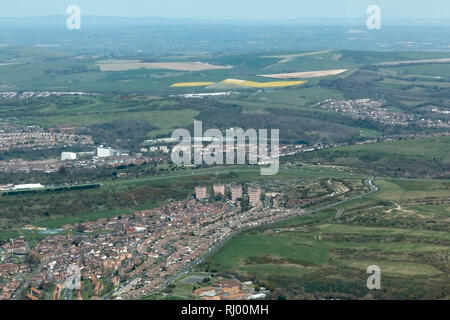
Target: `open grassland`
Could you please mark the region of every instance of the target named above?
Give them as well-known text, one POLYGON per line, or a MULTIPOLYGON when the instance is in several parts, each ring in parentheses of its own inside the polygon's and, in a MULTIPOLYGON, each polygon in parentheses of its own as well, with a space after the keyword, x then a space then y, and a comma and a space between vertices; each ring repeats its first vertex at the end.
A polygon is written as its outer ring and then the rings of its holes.
POLYGON ((175 83, 170 86, 173 87, 195 87, 208 86, 216 83, 214 82, 183 82, 181 83, 175 83))
POLYGON ((265 57, 268 58, 275 58, 279 60, 263 68, 264 74, 268 73, 268 71, 279 74, 284 73, 305 72, 322 70, 352 69, 358 66, 358 63, 349 59, 345 59, 341 51, 317 51, 315 52, 307 52, 265 57))
POLYGON ((450 161, 450 137, 444 137, 440 138, 422 139, 376 143, 363 145, 359 145, 337 148, 332 151, 339 151, 361 152, 368 153, 390 155, 402 155, 431 158, 438 156, 445 160, 450 161))
POLYGON ((448 256, 450 252, 450 210, 448 181, 392 179, 376 181, 380 191, 366 198, 346 202, 338 206, 340 216, 336 215, 336 208, 313 213, 309 216, 291 219, 245 233, 232 240, 222 249, 203 263, 198 270, 208 270, 233 275, 244 281, 253 279, 260 284, 274 289, 274 298, 281 296, 292 298, 321 298, 328 297, 352 299, 367 298, 391 299, 435 297, 445 298, 450 287, 448 275, 448 256), (370 296, 366 286, 366 268, 371 265, 379 265, 382 273, 382 290, 370 296), (429 204, 424 200, 438 196, 444 204, 429 204), (412 200, 421 204, 410 204, 412 200))
POLYGON ((444 63, 448 63, 450 62, 450 58, 443 58, 441 59, 430 59, 414 60, 396 61, 384 62, 376 64, 376 66, 397 66, 408 65, 427 64, 433 64, 435 63, 439 64, 444 63))
POLYGON ((337 263, 342 263, 343 266, 353 268, 362 272, 366 271, 368 265, 377 265, 383 270, 383 274, 394 276, 414 277, 415 276, 434 276, 438 275, 443 272, 438 269, 428 265, 421 264, 402 261, 401 262, 389 261, 354 260, 349 262, 347 261, 340 261, 337 263))
POLYGON ((296 58, 308 56, 320 55, 323 54, 331 52, 327 50, 323 50, 325 51, 318 51, 308 52, 293 54, 278 55, 272 56, 267 56, 267 58, 269 58, 282 59, 277 63, 286 63, 296 59, 296 58))
POLYGON ((342 99, 343 97, 338 91, 330 90, 325 88, 309 87, 300 87, 292 87, 288 90, 278 91, 265 91, 242 94, 237 98, 230 97, 226 99, 218 98, 220 102, 228 104, 233 104, 253 110, 271 108, 285 108, 297 110, 307 110, 311 112, 332 114, 336 114, 328 111, 311 107, 311 104, 320 101, 333 98, 338 99, 342 99))
POLYGON ((179 101, 161 98, 154 96, 117 96, 95 95, 76 97, 69 96, 61 97, 53 97, 45 100, 37 99, 32 103, 32 109, 28 103, 11 106, 7 101, 0 108, 0 116, 11 116, 13 111, 14 116, 22 117, 24 124, 37 125, 48 128, 63 125, 82 127, 89 127, 129 121, 144 121, 148 124, 149 130, 143 133, 141 143, 146 139, 160 135, 169 135, 174 129, 187 126, 193 122, 195 117, 199 114, 199 110, 186 109, 179 107, 179 101))
POLYGON ((423 199, 437 197, 450 197, 450 180, 421 180, 417 179, 411 180, 391 179, 393 180, 388 179, 377 181, 377 185, 380 189, 380 192, 368 198, 371 198, 379 200, 400 201, 406 200, 423 199))
MULTIPOLYGON (((204 82, 219 82, 225 79, 242 79, 258 83, 258 75, 268 75, 282 78, 291 77, 302 77, 319 80, 325 77, 344 77, 364 66, 396 62, 409 65, 380 65, 376 67, 382 71, 387 70, 393 72, 398 68, 407 68, 403 71, 399 69, 399 73, 408 72, 412 75, 417 73, 441 76, 446 76, 445 65, 449 57, 448 53, 424 52, 379 52, 333 51, 287 52, 276 54, 246 53, 169 57, 145 57, 140 60, 128 56, 122 59, 100 58, 93 56, 76 56, 71 53, 59 52, 50 48, 34 47, 0 48, 0 60, 2 75, 1 85, 2 90, 54 90, 100 92, 109 92, 113 91, 124 92, 152 93, 185 92, 191 88, 190 86, 170 87, 175 83, 204 82), (410 61, 428 61, 434 63, 422 64, 411 64, 410 61), (422 72, 418 69, 428 67, 435 70, 422 72), (443 66, 440 72, 435 66, 443 66), (348 72, 341 73, 344 69, 348 72), (411 67, 411 72, 407 70, 411 67)), ((254 85, 242 88, 255 88, 254 85)), ((260 85, 256 88, 266 88, 260 85)))
POLYGON ((423 64, 419 65, 405 66, 393 67, 385 69, 381 69, 382 73, 384 71, 391 72, 393 71, 399 74, 406 76, 429 76, 433 79, 438 79, 444 77, 450 77, 450 64, 446 63, 447 64, 441 64, 438 63, 434 64, 423 64))
POLYGON ((111 122, 119 120, 145 120, 151 125, 158 128, 147 133, 149 138, 161 135, 169 135, 175 128, 186 127, 193 122, 194 118, 198 113, 198 111, 186 109, 188 110, 174 110, 169 112, 160 110, 156 111, 142 111, 134 112, 112 113, 108 113, 101 115, 94 115, 92 118, 85 115, 73 115, 61 116, 61 115, 39 119, 38 122, 41 126, 50 127, 60 125, 88 126, 98 124, 111 122))
POLYGON ((383 142, 360 145, 354 145, 327 149, 315 153, 303 154, 293 157, 302 160, 333 164, 352 167, 381 176, 421 178, 426 177, 433 177, 446 178, 449 176, 450 160, 450 136, 445 136, 438 138, 434 138, 407 140, 403 140, 391 142, 383 142))
POLYGON ((51 59, 60 58, 64 58, 73 57, 74 54, 66 52, 60 51, 54 48, 38 46, 2 46, 0 49, 0 61, 14 61, 21 62, 33 60, 51 59))
MULTIPOLYGON (((49 90, 60 91, 79 91, 71 89, 76 85, 94 83, 103 80, 103 76, 96 71, 90 60, 64 59, 59 60, 54 60, 29 63, 28 62, 18 63, 1 67, 1 71, 2 75, 1 84, 5 85, 10 87, 5 91, 26 90, 38 90, 45 91, 49 90)), ((84 90, 90 91, 87 85, 84 90)))
POLYGON ((242 266, 240 270, 258 276, 265 276, 269 274, 276 273, 280 273, 285 275, 291 278, 296 279, 294 278, 300 279, 306 274, 316 272, 319 268, 301 266, 297 264, 292 264, 288 263, 284 264, 275 264, 277 263, 272 264, 268 263, 270 264, 266 264, 248 265, 242 266))
POLYGON ((236 238, 213 258, 211 268, 214 270, 225 272, 239 272, 241 267, 254 266, 261 264, 265 265, 271 262, 276 264, 282 262, 300 265, 301 267, 303 262, 309 262, 315 264, 327 263, 329 257, 329 253, 327 249, 323 244, 318 242, 314 244, 299 243, 296 238, 288 233, 284 234, 267 234, 261 233, 255 234, 247 233, 236 238))
POLYGON ((448 232, 421 230, 400 229, 396 228, 371 227, 357 226, 337 225, 333 224, 327 224, 318 226, 319 231, 324 234, 339 234, 375 236, 390 236, 394 237, 398 236, 413 237, 421 237, 431 239, 435 239, 450 240, 450 233, 448 232))
POLYGON ((415 81, 417 80, 412 81, 396 79, 386 77, 381 81, 377 83, 382 87, 391 88, 397 88, 401 89, 405 87, 405 86, 414 87, 407 90, 411 92, 413 89, 415 93, 427 90, 427 87, 431 87, 450 88, 450 83, 446 82, 424 81, 415 81))

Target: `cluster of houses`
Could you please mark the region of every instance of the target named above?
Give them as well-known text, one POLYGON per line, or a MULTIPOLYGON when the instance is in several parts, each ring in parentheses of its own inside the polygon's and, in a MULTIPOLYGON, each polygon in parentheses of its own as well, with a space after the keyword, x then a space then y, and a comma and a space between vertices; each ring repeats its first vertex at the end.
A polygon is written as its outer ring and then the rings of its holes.
MULTIPOLYGON (((92 221, 65 226, 55 234, 38 241, 32 248, 32 254, 39 256, 39 269, 33 268, 22 259, 12 259, 11 254, 23 254, 30 250, 22 238, 14 239, 0 248, 10 260, 0 262, 0 294, 2 299, 9 299, 24 282, 24 278, 29 280, 28 290, 32 287, 42 290, 56 284, 63 285, 67 278, 69 266, 76 265, 81 267, 83 279, 94 279, 91 285, 99 286, 96 294, 99 299, 105 292, 98 283, 114 282, 112 298, 134 299, 147 295, 161 287, 179 272, 190 267, 205 254, 213 249, 238 230, 265 224, 291 216, 294 211, 277 209, 242 212, 225 201, 208 202, 191 199, 171 203, 155 209, 136 212, 130 215, 92 221)), ((57 300, 61 293, 61 288, 53 292, 47 292, 40 295, 30 292, 30 299, 48 299, 53 295, 57 300)), ((230 292, 217 291, 219 296, 239 299, 241 297, 230 292)), ((233 186, 233 193, 237 200, 242 194, 242 186, 233 186)), ((224 193, 226 186, 216 185, 216 192, 224 193)), ((255 202, 260 191, 254 191, 252 198, 255 202)))
MULTIPOLYGON (((427 118, 429 119, 420 118, 412 114, 398 111, 388 106, 385 106, 385 102, 381 101, 376 101, 369 99, 346 100, 328 99, 316 104, 316 107, 323 109, 345 114, 357 119, 370 119, 385 124, 403 126, 407 126, 413 123, 430 128, 450 128, 450 121, 437 119, 427 118)), ((435 112, 436 108, 432 108, 430 112, 435 112)))
POLYGON ((36 92, 32 91, 25 91, 23 92, 0 92, 0 98, 5 98, 10 99, 15 98, 26 99, 35 97, 36 98, 43 98, 53 96, 73 96, 92 95, 91 93, 79 92, 65 92, 43 91, 36 92))
POLYGON ((17 127, 9 124, 2 124, 0 127, 0 150, 20 149, 24 148, 33 150, 53 148, 61 146, 90 145, 94 144, 92 137, 87 135, 79 135, 71 133, 67 133, 54 131, 46 131, 38 126, 17 127))
POLYGON ((18 239, 13 239, 0 247, 0 300, 5 300, 10 299, 21 283, 15 279, 29 273, 31 267, 27 264, 18 264, 14 256, 18 257, 23 256, 28 252, 28 245, 23 238, 16 238, 18 239))
POLYGON ((23 238, 16 238, 18 239, 13 239, 9 242, 5 244, 0 247, 0 252, 10 254, 18 255, 22 256, 26 254, 27 251, 28 253, 28 246, 26 242, 23 238))

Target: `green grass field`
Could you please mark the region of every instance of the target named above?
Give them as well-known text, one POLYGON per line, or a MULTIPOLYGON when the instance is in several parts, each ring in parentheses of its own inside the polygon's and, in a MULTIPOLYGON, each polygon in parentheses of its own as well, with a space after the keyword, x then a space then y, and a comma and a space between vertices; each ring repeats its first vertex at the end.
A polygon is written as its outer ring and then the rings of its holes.
MULTIPOLYGON (((348 69, 348 73, 337 76, 344 77, 364 65, 390 61, 445 58, 449 55, 445 53, 421 52, 405 52, 387 53, 340 51, 299 52, 261 53, 246 53, 215 55, 199 55, 195 57, 152 57, 152 62, 189 62, 193 59, 217 65, 233 66, 232 69, 190 72, 171 70, 135 70, 111 72, 100 72, 98 64, 104 57, 97 58, 88 56, 76 57, 71 53, 48 49, 33 47, 9 47, 0 49, 0 63, 15 63, 13 64, 0 66, 3 76, 3 84, 10 87, 15 87, 26 90, 52 90, 100 92, 110 92, 114 91, 143 93, 147 92, 174 93, 190 92, 191 88, 170 88, 171 84, 179 82, 219 82, 229 78, 257 81, 260 74, 314 71, 337 69, 348 69)), ((448 64, 441 65, 417 65, 386 68, 389 72, 444 76, 448 75, 448 64)), ((123 60, 131 59, 124 56, 123 60)), ((318 82, 321 77, 313 80, 318 82)))
POLYGON ((399 298, 406 294, 419 298, 426 294, 430 287, 448 290, 449 286, 445 258, 450 252, 450 236, 448 219, 450 214, 450 204, 410 204, 404 201, 420 201, 434 197, 450 197, 449 180, 424 180, 390 179, 375 181, 380 191, 363 199, 350 201, 338 206, 343 213, 340 218, 336 218, 336 209, 331 209, 277 223, 263 229, 248 232, 235 238, 222 249, 199 266, 199 270, 209 270, 233 275, 244 281, 250 279, 275 288, 275 292, 291 298, 305 298, 304 293, 299 292, 300 288, 317 297, 347 294, 347 298, 361 298, 369 292, 365 287, 365 271, 369 265, 379 265, 383 276, 391 284, 377 297, 381 298, 385 294, 399 298), (433 277, 436 281, 425 284, 427 277, 433 277), (411 285, 404 288, 404 281, 410 281, 411 285))
POLYGON ((381 154, 387 157, 390 155, 396 155, 430 159, 434 157, 438 157, 445 161, 450 162, 450 137, 441 137, 443 138, 423 139, 378 143, 363 145, 357 145, 338 148, 331 151, 338 151, 336 152, 344 151, 373 154, 381 154))
POLYGON ((438 178, 442 179, 448 177, 448 167, 450 164, 450 136, 444 136, 437 138, 430 138, 380 142, 360 145, 353 145, 326 149, 318 152, 300 154, 293 157, 293 159, 315 163, 340 165, 353 168, 366 173, 383 177, 424 178, 438 178))
POLYGON ((395 67, 387 69, 389 71, 394 71, 403 75, 426 75, 436 77, 450 77, 450 64, 423 64, 421 65, 415 65, 395 67))
POLYGON ((380 188, 380 192, 369 198, 379 200, 397 201, 415 199, 421 199, 429 197, 448 197, 450 194, 450 180, 421 180, 417 179, 411 180, 399 180, 401 179, 391 180, 387 180, 383 180, 377 181, 377 184, 380 188))

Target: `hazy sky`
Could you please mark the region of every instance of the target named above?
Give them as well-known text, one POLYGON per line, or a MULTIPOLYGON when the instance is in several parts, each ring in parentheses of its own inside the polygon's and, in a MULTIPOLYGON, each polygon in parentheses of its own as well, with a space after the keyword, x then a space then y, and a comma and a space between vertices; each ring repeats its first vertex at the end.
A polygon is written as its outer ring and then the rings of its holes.
POLYGON ((80 6, 82 14, 90 15, 145 17, 186 18, 271 20, 313 18, 325 17, 330 18, 366 18, 366 9, 370 4, 375 4, 381 7, 384 18, 389 19, 450 19, 450 0, 298 0, 163 0, 11 0, 1 0, 0 17, 44 16, 49 15, 65 15, 67 6, 73 4, 80 6))

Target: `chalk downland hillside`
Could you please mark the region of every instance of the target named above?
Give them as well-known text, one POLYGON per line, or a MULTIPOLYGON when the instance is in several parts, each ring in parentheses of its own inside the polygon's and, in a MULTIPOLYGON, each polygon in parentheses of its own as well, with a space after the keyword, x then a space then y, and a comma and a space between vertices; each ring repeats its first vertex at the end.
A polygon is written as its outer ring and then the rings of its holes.
POLYGON ((402 177, 419 177, 450 178, 450 135, 445 137, 389 142, 373 143, 365 145, 356 145, 324 150, 318 152, 302 154, 294 157, 296 159, 336 165, 341 165, 359 169, 363 171, 381 176, 402 177))
POLYGON ((245 281, 252 280, 256 285, 271 289, 270 299, 449 299, 450 281, 445 257, 450 253, 450 238, 448 218, 450 214, 450 180, 437 181, 429 180, 376 180, 380 191, 366 198, 348 202, 331 209, 315 212, 309 216, 296 218, 248 232, 234 239, 198 267, 197 271, 216 272, 245 281), (367 276, 366 269, 371 265, 380 266, 382 274, 382 290, 368 290, 366 286, 367 276))
POLYGON ((259 75, 259 76, 267 78, 282 79, 305 79, 321 77, 332 76, 340 74, 345 72, 349 70, 346 69, 339 69, 335 70, 322 70, 318 71, 296 72, 292 73, 276 74, 269 74, 259 75))

